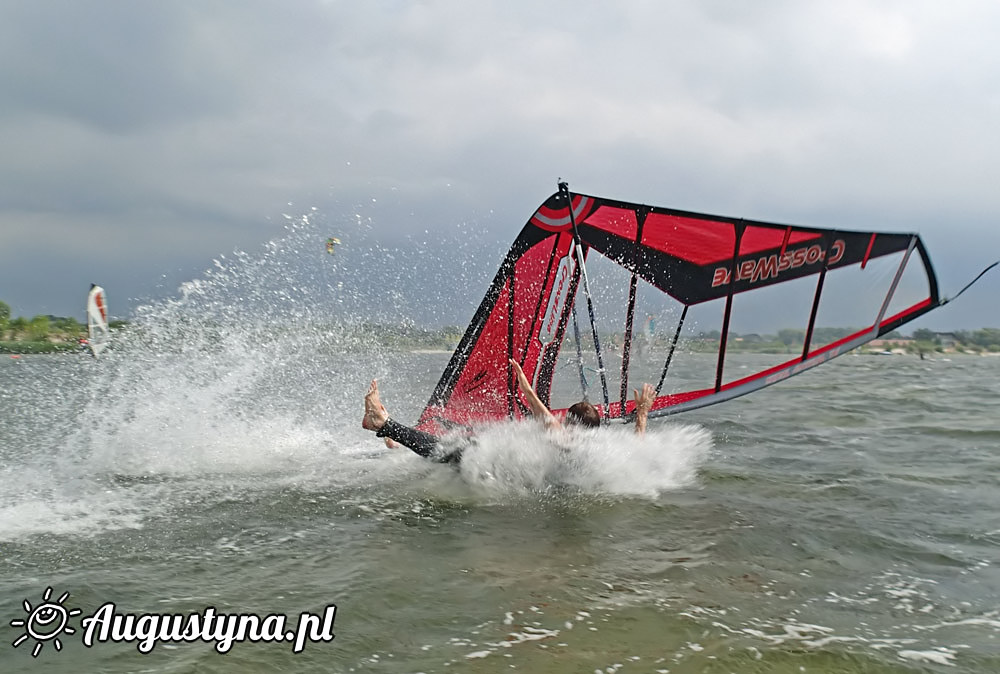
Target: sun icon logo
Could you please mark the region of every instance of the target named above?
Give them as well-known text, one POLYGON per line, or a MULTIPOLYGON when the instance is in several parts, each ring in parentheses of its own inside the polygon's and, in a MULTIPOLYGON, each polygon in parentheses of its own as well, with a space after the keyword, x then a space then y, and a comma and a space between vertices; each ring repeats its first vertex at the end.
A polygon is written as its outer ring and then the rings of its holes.
POLYGON ((13 642, 12 646, 17 647, 26 640, 32 638, 36 641, 31 657, 37 657, 46 641, 52 641, 57 651, 62 650, 62 644, 59 638, 59 634, 72 634, 76 631, 67 624, 70 617, 80 614, 82 609, 68 609, 62 604, 71 594, 65 591, 56 601, 50 601, 53 590, 48 586, 42 597, 43 603, 33 607, 26 598, 23 602, 23 608, 29 616, 25 619, 15 619, 10 622, 11 627, 24 627, 26 631, 13 642))

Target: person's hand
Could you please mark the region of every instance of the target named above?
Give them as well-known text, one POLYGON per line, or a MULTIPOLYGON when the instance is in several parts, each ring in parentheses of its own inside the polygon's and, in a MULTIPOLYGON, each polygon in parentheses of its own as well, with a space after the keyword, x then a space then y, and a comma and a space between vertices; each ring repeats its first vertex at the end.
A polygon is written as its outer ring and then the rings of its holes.
POLYGON ((655 391, 651 384, 645 383, 642 388, 642 392, 635 390, 633 392, 636 405, 636 412, 645 414, 649 412, 655 399, 655 391))
POLYGON ((526 393, 532 388, 523 370, 517 361, 513 359, 509 359, 510 364, 512 365, 517 376, 519 388, 526 393))
POLYGON ((636 433, 641 436, 645 434, 648 415, 651 410, 655 397, 655 390, 650 384, 645 383, 642 388, 642 392, 634 390, 636 433))

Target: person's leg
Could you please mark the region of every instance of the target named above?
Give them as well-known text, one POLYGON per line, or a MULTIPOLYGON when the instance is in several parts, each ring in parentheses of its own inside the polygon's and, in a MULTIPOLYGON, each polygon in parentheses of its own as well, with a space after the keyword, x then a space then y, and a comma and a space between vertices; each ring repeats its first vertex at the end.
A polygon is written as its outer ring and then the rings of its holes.
POLYGON ((373 379, 364 399, 365 411, 361 426, 367 430, 375 431, 378 437, 385 438, 400 443, 423 457, 434 458, 439 445, 439 438, 429 433, 409 427, 390 419, 384 406, 381 402, 376 379, 373 379))
POLYGON ((376 432, 377 436, 391 439, 405 446, 423 457, 435 458, 439 447, 439 438, 429 433, 401 424, 387 417, 386 420, 376 432))

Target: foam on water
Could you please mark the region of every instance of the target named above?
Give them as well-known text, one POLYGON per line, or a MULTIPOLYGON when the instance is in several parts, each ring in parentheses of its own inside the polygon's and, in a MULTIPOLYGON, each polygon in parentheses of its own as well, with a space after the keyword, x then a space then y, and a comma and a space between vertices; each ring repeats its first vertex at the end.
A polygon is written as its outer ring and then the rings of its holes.
POLYGON ((506 423, 484 429, 463 455, 460 474, 476 491, 488 496, 523 495, 567 488, 588 494, 612 494, 628 496, 655 497, 662 492, 691 484, 695 480, 698 467, 712 447, 711 435, 702 427, 683 424, 656 426, 641 438, 630 427, 616 426, 587 431, 572 428, 547 431, 532 423, 506 423))

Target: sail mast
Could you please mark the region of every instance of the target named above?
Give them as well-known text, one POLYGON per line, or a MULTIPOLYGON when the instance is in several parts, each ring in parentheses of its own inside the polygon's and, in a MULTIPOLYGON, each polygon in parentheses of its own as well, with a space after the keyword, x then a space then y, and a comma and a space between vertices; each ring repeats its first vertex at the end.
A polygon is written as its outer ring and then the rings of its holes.
POLYGON ((573 210, 571 195, 566 182, 558 182, 559 190, 565 198, 574 240, 574 246, 582 276, 592 334, 602 387, 604 415, 607 419, 609 407, 609 395, 606 376, 601 348, 597 330, 592 298, 589 287, 589 282, 583 252, 583 247, 573 210))

